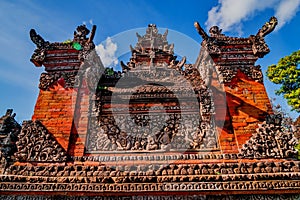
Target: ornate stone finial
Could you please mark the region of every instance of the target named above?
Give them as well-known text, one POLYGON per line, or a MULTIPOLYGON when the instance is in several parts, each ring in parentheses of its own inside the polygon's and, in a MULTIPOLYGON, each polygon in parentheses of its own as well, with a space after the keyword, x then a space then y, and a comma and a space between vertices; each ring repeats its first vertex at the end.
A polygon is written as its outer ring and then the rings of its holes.
POLYGON ((49 49, 50 47, 50 42, 46 41, 39 35, 38 35, 34 29, 31 29, 30 32, 30 37, 34 44, 36 44, 37 48, 34 52, 30 60, 36 65, 34 66, 38 66, 38 67, 42 66, 43 63, 46 56, 46 49, 49 49))
POLYGON ((158 33, 157 25, 153 24, 149 24, 146 30, 146 34, 142 36, 138 33, 136 33, 136 35, 138 39, 138 41, 135 47, 130 46, 132 52, 135 53, 152 56, 151 57, 151 58, 155 58, 155 53, 160 52, 164 52, 169 54, 173 54, 173 50, 174 46, 172 44, 168 44, 167 37, 168 33, 168 29, 162 34, 158 33))
POLYGON ((194 22, 194 25, 199 34, 203 39, 204 40, 206 40, 210 37, 208 35, 203 29, 198 22, 194 22))
POLYGON ((272 16, 269 21, 270 22, 267 22, 263 25, 261 29, 259 29, 258 33, 255 35, 262 37, 263 37, 272 32, 275 28, 278 23, 278 21, 276 17, 272 16))
POLYGON ((212 26, 209 31, 209 32, 211 36, 211 37, 222 36, 223 34, 222 33, 222 29, 221 29, 217 26, 212 26))
POLYGON ((38 35, 34 29, 31 29, 30 32, 30 37, 34 44, 36 44, 37 48, 40 49, 45 47, 50 44, 47 40, 46 42, 39 34, 38 35))
POLYGON ((196 29, 199 34, 203 39, 202 46, 210 53, 208 54, 214 55, 212 54, 216 55, 220 54, 220 49, 217 43, 215 36, 223 35, 221 33, 222 29, 221 31, 217 26, 215 26, 210 29, 211 37, 205 32, 198 22, 195 22, 194 25, 196 29))
POLYGON ((261 58, 265 55, 270 52, 270 50, 264 40, 264 36, 265 36, 274 30, 278 22, 276 17, 271 17, 268 23, 267 21, 263 26, 258 32, 255 36, 250 36, 250 41, 251 39, 253 43, 253 47, 252 47, 254 55, 255 55, 261 58))
POLYGON ((87 40, 87 37, 86 36, 88 35, 90 31, 86 28, 86 25, 82 24, 84 25, 81 25, 76 28, 76 31, 74 31, 74 40, 87 40))

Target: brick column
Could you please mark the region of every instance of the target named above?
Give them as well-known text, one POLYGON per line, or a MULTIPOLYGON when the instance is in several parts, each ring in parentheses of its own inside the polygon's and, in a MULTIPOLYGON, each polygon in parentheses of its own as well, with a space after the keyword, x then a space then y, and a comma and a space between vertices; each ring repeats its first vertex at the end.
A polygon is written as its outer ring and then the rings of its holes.
POLYGON ((265 120, 267 115, 273 113, 270 101, 266 92, 263 82, 263 75, 260 66, 254 65, 258 58, 261 58, 270 51, 264 39, 266 35, 273 31, 278 22, 274 17, 260 29, 256 35, 252 35, 247 38, 241 38, 225 36, 217 26, 212 26, 209 32, 209 36, 196 21, 195 25, 196 29, 203 39, 202 45, 202 49, 196 63, 204 73, 204 77, 211 76, 211 87, 214 94, 216 121, 219 131, 219 140, 222 152, 237 153, 242 146, 251 137, 258 125, 265 120), (219 98, 222 93, 220 89, 221 84, 225 98, 219 98), (225 106, 222 101, 227 101, 225 106), (211 72, 206 75, 205 72, 211 72), (207 64, 210 64, 209 69, 207 64))
POLYGON ((76 28, 73 41, 68 41, 60 43, 51 43, 45 40, 32 29, 29 34, 32 40, 37 46, 37 48, 32 56, 31 60, 37 67, 44 66, 46 72, 41 74, 39 86, 40 90, 33 114, 32 119, 41 121, 42 123, 70 156, 83 156, 84 152, 85 138, 87 131, 88 123, 89 95, 90 91, 88 89, 87 84, 78 78, 83 73, 81 68, 85 64, 85 60, 95 46, 92 41, 97 27, 94 25, 89 38, 86 37, 89 31, 84 24, 76 28))

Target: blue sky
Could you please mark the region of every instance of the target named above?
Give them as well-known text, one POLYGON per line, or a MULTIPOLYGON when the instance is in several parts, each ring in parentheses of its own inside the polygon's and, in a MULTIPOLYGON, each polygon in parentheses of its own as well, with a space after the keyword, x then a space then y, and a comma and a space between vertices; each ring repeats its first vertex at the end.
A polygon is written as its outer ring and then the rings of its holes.
MULTIPOLYGON (((169 0, 161 1, 155 0, 151 1, 135 0, 128 1, 122 0, 103 1, 105 0, 87 0, 83 1, 77 0, 46 0, 42 1, 36 0, 1 0, 0 5, 0 42, 1 46, 0 51, 0 115, 4 114, 7 108, 13 108, 17 115, 16 119, 20 122, 31 118, 38 93, 39 77, 44 67, 36 68, 29 60, 35 48, 29 37, 29 31, 32 27, 46 40, 53 42, 60 42, 73 38, 73 32, 78 25, 85 23, 90 28, 92 23, 98 25, 94 40, 98 50, 102 50, 104 62, 118 62, 115 58, 126 53, 126 49, 130 44, 135 45, 134 39, 136 30, 142 31, 150 23, 155 23, 158 27, 167 28, 174 32, 178 32, 188 37, 187 42, 192 42, 193 46, 179 53, 191 58, 190 62, 200 49, 201 38, 195 30, 193 24, 196 20, 206 29, 213 25, 218 25, 224 30, 226 35, 247 37, 251 34, 256 34, 259 28, 273 15, 277 16, 279 20, 279 26, 275 31, 266 37, 266 41, 272 51, 258 62, 265 73, 268 65, 277 63, 280 58, 300 49, 299 37, 300 33, 300 23, 299 12, 300 0, 242 0, 173 1, 169 0), (119 37, 120 33, 134 35, 127 41, 123 37, 119 37), (122 44, 117 43, 122 40, 122 44)), ((264 79, 269 96, 278 98, 276 103, 280 104, 295 118, 298 114, 290 112, 290 108, 286 105, 285 100, 275 95, 274 90, 279 87, 264 79)), ((175 51, 184 48, 185 40, 179 44, 175 44, 175 51)))

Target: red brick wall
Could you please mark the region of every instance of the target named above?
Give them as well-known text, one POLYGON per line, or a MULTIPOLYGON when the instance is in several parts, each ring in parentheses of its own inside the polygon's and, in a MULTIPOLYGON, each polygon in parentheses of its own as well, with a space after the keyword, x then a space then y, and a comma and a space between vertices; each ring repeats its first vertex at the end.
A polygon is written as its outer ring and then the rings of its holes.
POLYGON ((83 156, 84 154, 86 138, 86 134, 88 133, 88 127, 89 105, 89 97, 90 93, 86 85, 85 81, 83 81, 82 85, 78 93, 78 95, 76 99, 76 103, 74 115, 74 125, 71 133, 70 142, 68 150, 68 155, 73 156, 83 156))
POLYGON ((238 147, 241 148, 252 135, 255 131, 258 126, 258 124, 265 120, 267 114, 272 113, 272 108, 267 94, 263 83, 257 82, 253 80, 248 79, 242 72, 238 72, 237 76, 233 79, 230 85, 225 86, 227 102, 228 103, 229 113, 231 117, 232 123, 233 128, 237 143, 238 147))
MULTIPOLYGON (((239 148, 255 133, 259 123, 264 121, 267 114, 271 114, 272 110, 270 102, 263 83, 257 82, 248 78, 246 75, 239 71, 236 76, 231 82, 224 85, 224 89, 226 96, 225 98, 215 98, 216 116, 216 120, 219 133, 219 138, 220 148, 222 153, 238 153, 239 148), (226 99, 227 107, 224 107, 224 102, 221 102, 226 99)), ((220 93, 214 92, 214 95, 220 95, 220 93)))
POLYGON ((68 150, 70 134, 72 129, 74 108, 73 104, 74 98, 72 98, 78 94, 74 89, 64 89, 61 85, 57 84, 51 88, 47 91, 40 90, 35 107, 33 117, 32 115, 32 120, 40 120, 42 123, 55 138, 66 151, 68 150))

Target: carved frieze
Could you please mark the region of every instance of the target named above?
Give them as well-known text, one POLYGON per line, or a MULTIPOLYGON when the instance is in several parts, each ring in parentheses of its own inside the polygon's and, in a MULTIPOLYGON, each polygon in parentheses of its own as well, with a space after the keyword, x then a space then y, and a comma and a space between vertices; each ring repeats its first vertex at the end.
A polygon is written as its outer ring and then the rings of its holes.
POLYGON ((33 180, 39 178, 39 182, 47 182, 50 178, 60 183, 66 183, 70 182, 77 183, 158 183, 168 182, 170 183, 179 182, 206 182, 210 183, 221 182, 230 182, 239 181, 245 185, 249 181, 278 180, 298 180, 298 184, 300 184, 300 170, 299 161, 283 161, 279 162, 269 161, 259 161, 255 162, 245 162, 219 163, 185 164, 177 164, 173 163, 167 164, 159 164, 155 161, 153 164, 125 165, 113 165, 83 166, 79 165, 61 166, 54 165, 40 166, 10 166, 7 171, 7 175, 12 175, 16 177, 24 177, 31 175, 33 180))
MULTIPOLYGON (((252 200, 270 200, 277 199, 292 200, 299 199, 300 195, 296 194, 266 195, 257 195, 259 194, 247 195, 243 194, 239 195, 203 195, 199 194, 189 195, 161 195, 155 197, 153 193, 151 196, 127 196, 127 195, 115 197, 113 196, 93 196, 95 197, 87 196, 81 196, 79 200, 243 200, 247 199, 252 200)), ((0 198, 12 200, 18 199, 23 200, 46 200, 44 199, 50 200, 54 199, 67 200, 74 200, 77 198, 75 197, 61 195, 49 196, 51 195, 41 196, 29 196, 31 195, 24 196, 12 195, 8 196, 4 195, 1 195, 0 198)))
POLYGON ((175 183, 163 183, 159 184, 155 183, 127 183, 117 184, 105 183, 101 184, 81 183, 34 183, 11 183, 2 181, 2 183, 0 186, 0 191, 15 191, 28 192, 28 189, 33 192, 47 191, 58 192, 64 191, 73 192, 129 192, 158 192, 162 191, 167 192, 186 191, 194 192, 199 191, 225 191, 248 190, 254 190, 263 191, 269 189, 284 189, 288 190, 292 188, 295 189, 299 189, 299 181, 268 180, 268 181, 255 182, 250 182, 247 184, 243 184, 238 181, 234 182, 218 182, 210 184, 206 182, 175 183))
POLYGON ((30 161, 41 162, 65 162, 67 158, 65 150, 61 146, 47 130, 40 121, 24 121, 22 127, 21 133, 18 136, 18 140, 16 143, 18 151, 15 154, 16 159, 19 161, 32 162, 30 161))

